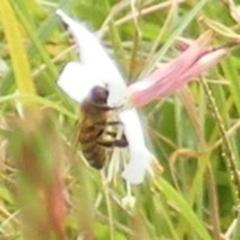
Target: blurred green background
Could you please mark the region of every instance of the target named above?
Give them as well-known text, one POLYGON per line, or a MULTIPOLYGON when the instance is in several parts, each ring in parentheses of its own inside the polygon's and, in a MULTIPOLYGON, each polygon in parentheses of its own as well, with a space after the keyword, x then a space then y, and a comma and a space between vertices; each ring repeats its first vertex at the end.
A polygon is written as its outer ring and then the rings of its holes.
POLYGON ((239 212, 240 190, 239 169, 240 86, 239 77, 240 65, 239 48, 230 51, 227 57, 205 74, 170 96, 156 100, 140 109, 144 127, 150 144, 164 170, 162 174, 157 173, 154 179, 147 178, 142 185, 128 187, 118 172, 110 183, 106 183, 107 167, 102 173, 85 165, 73 143, 74 128, 78 115, 78 106, 67 98, 56 86, 56 81, 64 65, 71 60, 77 60, 76 47, 72 38, 55 14, 55 9, 60 8, 74 18, 83 20, 91 29, 97 33, 117 64, 128 84, 141 79, 153 71, 159 64, 168 62, 180 54, 175 44, 179 37, 195 39, 210 28, 215 33, 211 46, 221 46, 228 43, 239 43, 240 23, 238 1, 222 0, 170 0, 166 1, 154 0, 99 0, 0 0, 0 125, 1 129, 0 142, 0 240, 7 239, 93 239, 184 240, 221 240, 228 239, 239 240, 239 212))

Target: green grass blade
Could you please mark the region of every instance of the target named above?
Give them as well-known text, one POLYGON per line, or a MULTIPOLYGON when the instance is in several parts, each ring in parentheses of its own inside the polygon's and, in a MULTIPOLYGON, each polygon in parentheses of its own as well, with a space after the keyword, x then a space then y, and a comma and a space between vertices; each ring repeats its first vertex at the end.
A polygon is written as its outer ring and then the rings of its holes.
POLYGON ((0 10, 0 16, 1 22, 4 28, 5 33, 8 44, 13 67, 15 76, 15 81, 18 89, 20 93, 25 94, 34 94, 36 93, 34 85, 31 76, 29 63, 27 57, 26 52, 23 46, 23 40, 20 31, 18 22, 16 18, 13 10, 10 4, 7 0, 0 0, 1 7, 0 10))
POLYGON ((193 9, 188 13, 186 15, 182 20, 178 27, 172 34, 169 38, 168 40, 163 46, 156 54, 155 57, 153 57, 152 61, 150 61, 140 76, 140 79, 148 74, 152 71, 156 64, 173 44, 177 36, 179 36, 186 28, 196 16, 196 15, 203 7, 207 2, 207 0, 201 0, 203 1, 199 1, 193 9))
POLYGON ((161 190, 161 191, 167 198, 170 202, 174 204, 174 205, 188 224, 192 227, 190 228, 195 231, 202 240, 211 240, 211 238, 200 220, 195 214, 189 206, 187 202, 181 197, 167 181, 162 178, 159 178, 158 186, 161 190))
POLYGON ((23 7, 20 8, 18 3, 15 3, 14 8, 20 20, 32 42, 39 55, 47 66, 51 75, 52 76, 56 78, 57 74, 57 72, 56 68, 52 62, 51 59, 44 48, 44 47, 37 35, 37 31, 31 23, 27 18, 26 9, 27 8, 23 7))

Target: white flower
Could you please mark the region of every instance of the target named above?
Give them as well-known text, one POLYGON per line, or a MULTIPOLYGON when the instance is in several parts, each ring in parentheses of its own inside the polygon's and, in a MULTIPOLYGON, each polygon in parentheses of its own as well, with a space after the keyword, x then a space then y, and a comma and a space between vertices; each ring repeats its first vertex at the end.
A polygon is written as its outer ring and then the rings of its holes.
MULTIPOLYGON (((58 80, 58 84, 63 91, 71 98, 80 104, 85 98, 94 86, 107 86, 109 90, 108 105, 111 106, 122 106, 127 100, 128 94, 128 90, 122 76, 97 39, 83 24, 72 19, 61 10, 59 8, 56 13, 68 27, 75 39, 79 48, 80 54, 79 52, 80 63, 72 62, 68 63, 60 75, 58 80)), ((124 109, 119 113, 119 117, 123 124, 124 130, 129 146, 129 150, 130 160, 121 176, 128 182, 134 184, 138 184, 143 181, 147 169, 150 169, 151 160, 155 159, 154 157, 147 148, 145 144, 144 136, 139 117, 135 109, 122 108, 124 109)))
POLYGON ((128 181, 134 184, 138 184, 142 182, 146 173, 146 169, 150 168, 151 160, 155 159, 154 157, 147 148, 145 144, 144 136, 140 120, 138 115, 136 109, 128 109, 121 112, 119 116, 124 126, 124 131, 126 135, 129 145, 130 159, 129 163, 122 174, 122 177, 128 181))
MULTIPOLYGON (((99 80, 108 85, 109 90, 108 105, 111 106, 119 106, 119 104, 126 100, 127 96, 127 88, 122 76, 112 60, 110 59, 105 50, 101 45, 95 35, 86 28, 84 24, 80 22, 74 20, 64 13, 62 10, 58 9, 56 12, 57 15, 61 17, 62 21, 67 25, 69 30, 73 36, 79 48, 79 57, 81 60, 81 64, 92 68, 92 71, 97 75, 99 80)), ((84 84, 89 80, 85 79, 84 84)))
POLYGON ((100 81, 96 74, 92 71, 90 67, 81 64, 77 62, 69 62, 64 68, 60 76, 59 75, 58 83, 57 83, 62 90, 71 98, 75 101, 79 103, 80 103, 86 98, 90 91, 94 86, 103 86, 104 88, 104 82, 100 81))

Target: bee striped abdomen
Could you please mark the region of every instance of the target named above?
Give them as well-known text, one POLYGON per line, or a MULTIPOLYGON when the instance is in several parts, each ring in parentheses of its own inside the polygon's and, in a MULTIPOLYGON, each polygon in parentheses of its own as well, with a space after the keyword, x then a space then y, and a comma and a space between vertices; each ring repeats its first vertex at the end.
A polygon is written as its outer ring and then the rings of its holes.
POLYGON ((78 139, 81 144, 82 153, 91 166, 92 166, 98 169, 101 169, 104 165, 106 157, 106 150, 101 146, 97 143, 97 139, 102 135, 103 129, 96 128, 93 124, 92 126, 88 126, 81 129, 78 139))
POLYGON ((89 164, 93 167, 97 169, 99 169, 103 168, 104 164, 106 160, 105 152, 104 148, 96 144, 91 145, 92 149, 90 152, 89 150, 85 151, 82 148, 83 153, 89 164))

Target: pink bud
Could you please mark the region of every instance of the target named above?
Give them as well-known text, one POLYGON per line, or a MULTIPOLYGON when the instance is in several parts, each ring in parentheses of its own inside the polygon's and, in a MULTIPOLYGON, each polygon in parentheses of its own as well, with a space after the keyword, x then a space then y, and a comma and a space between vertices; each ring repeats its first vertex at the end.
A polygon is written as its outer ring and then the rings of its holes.
POLYGON ((144 79, 135 83, 131 84, 128 89, 131 100, 134 106, 140 107, 144 105, 157 98, 165 96, 170 94, 177 90, 200 74, 209 69, 219 62, 222 57, 226 55, 227 51, 223 48, 214 49, 207 47, 208 44, 213 34, 209 31, 200 36, 196 41, 192 41, 184 44, 185 51, 176 58, 170 62, 162 66, 162 68, 158 69, 144 79))

